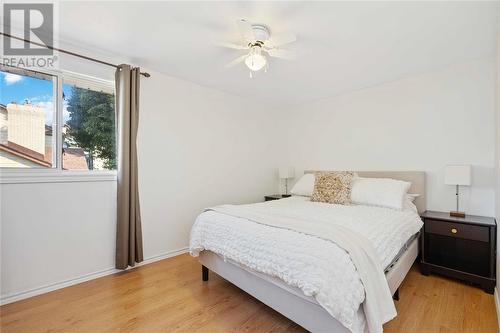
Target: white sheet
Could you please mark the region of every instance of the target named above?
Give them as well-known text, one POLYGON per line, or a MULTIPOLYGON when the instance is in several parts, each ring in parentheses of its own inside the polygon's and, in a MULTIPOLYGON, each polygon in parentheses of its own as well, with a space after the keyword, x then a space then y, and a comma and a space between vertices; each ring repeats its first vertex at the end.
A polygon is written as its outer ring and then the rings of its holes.
MULTIPOLYGON (((360 275, 346 251, 333 242, 292 230, 278 228, 252 222, 244 218, 238 218, 209 210, 199 216, 192 230, 190 247, 193 255, 204 249, 210 250, 256 271, 277 277, 292 286, 301 289, 305 295, 314 297, 323 307, 352 332, 362 332, 366 321, 357 311, 360 305, 365 299, 365 290, 360 279, 360 275)), ((251 209, 268 214, 275 214, 301 220, 327 221, 341 227, 346 228, 368 239, 371 244, 382 267, 388 265, 409 237, 418 231, 422 224, 418 215, 412 210, 396 211, 384 208, 361 206, 344 206, 310 202, 307 198, 294 197, 275 201, 250 205, 251 209)))

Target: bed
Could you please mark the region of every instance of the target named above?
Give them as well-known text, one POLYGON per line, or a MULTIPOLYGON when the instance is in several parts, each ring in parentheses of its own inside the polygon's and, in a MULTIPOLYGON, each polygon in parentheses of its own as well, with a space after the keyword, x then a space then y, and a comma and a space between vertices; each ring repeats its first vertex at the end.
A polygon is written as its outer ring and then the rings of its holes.
MULTIPOLYGON (((207 233, 197 237, 199 242, 219 245, 212 248, 209 246, 191 245, 191 254, 198 255, 202 268, 202 277, 204 281, 208 280, 208 272, 211 270, 311 332, 368 332, 363 306, 359 305, 352 317, 343 318, 339 311, 350 308, 344 303, 350 299, 339 300, 339 304, 329 304, 329 307, 325 307, 324 297, 314 289, 314 282, 311 286, 301 282, 301 276, 283 277, 272 266, 268 269, 258 268, 246 259, 253 257, 247 252, 233 258, 230 254, 236 249, 216 239, 210 239, 211 235, 207 233), (192 251, 197 247, 202 251, 192 251), (335 312, 336 307, 341 309, 335 312)), ((388 287, 395 299, 399 298, 399 287, 413 264, 419 252, 418 230, 408 228, 404 237, 405 241, 395 256, 393 249, 384 260, 384 272, 388 287)), ((419 194, 414 203, 416 210, 415 214, 425 211, 425 173, 408 171, 384 172, 359 171, 358 176, 370 178, 389 178, 411 182, 411 186, 408 193, 419 194)), ((241 224, 233 224, 234 216, 223 216, 216 212, 211 212, 204 218, 219 221, 227 218, 226 229, 220 231, 221 235, 235 232, 234 237, 245 238, 244 229, 241 224), (236 231, 232 225, 239 226, 236 231)), ((272 203, 275 210, 292 211, 287 215, 300 214, 299 210, 294 214, 295 207, 311 206, 307 199, 295 197, 272 203)), ((271 250, 263 243, 250 251, 259 252, 268 252, 279 251, 281 244, 271 250)), ((334 281, 340 289, 349 287, 353 282, 347 277, 345 281, 334 281)), ((381 213, 381 219, 387 212, 366 207, 368 217, 381 213)), ((309 237, 295 232, 290 237, 309 237)), ((353 289, 352 299, 356 299, 357 290, 353 289)), ((290 267, 279 268, 285 272, 290 271, 290 267)), ((314 247, 315 243, 307 243, 307 248, 314 247)), ((296 238, 295 242, 302 245, 301 238, 296 238)), ((263 209, 269 205, 256 204, 263 209)), ((307 266, 307 260, 314 261, 311 256, 304 261, 307 266)), ((253 224, 249 223, 248 228, 257 228, 253 224)), ((219 226, 215 224, 207 227, 212 229, 219 226)), ((272 238, 273 232, 265 230, 272 238)), ((280 237, 289 237, 281 234, 285 231, 280 231, 280 237)), ((261 240, 269 236, 262 234, 261 240)), ((296 255, 300 252, 296 252, 290 255, 296 255)), ((347 269, 345 275, 349 276, 347 269)))

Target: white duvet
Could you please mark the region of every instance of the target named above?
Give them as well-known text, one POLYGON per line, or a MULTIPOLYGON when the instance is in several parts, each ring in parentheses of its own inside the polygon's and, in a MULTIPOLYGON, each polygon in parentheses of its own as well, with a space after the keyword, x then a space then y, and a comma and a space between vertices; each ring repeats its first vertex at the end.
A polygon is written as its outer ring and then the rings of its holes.
MULTIPOLYGON (((335 318, 353 332, 363 332, 366 320, 362 312, 358 310, 365 299, 365 290, 359 274, 348 253, 341 247, 332 241, 286 228, 275 227, 210 210, 199 215, 191 231, 190 250, 192 255, 196 255, 203 250, 209 250, 258 272, 279 278, 289 285, 299 288, 306 296, 311 296, 335 318)), ((325 221, 350 230, 360 235, 360 239, 367 239, 375 250, 381 269, 389 265, 393 259, 409 238, 420 230, 422 223, 413 205, 409 205, 402 211, 358 205, 346 206, 310 202, 308 198, 300 197, 291 198, 243 206, 256 212, 304 221, 325 221)))

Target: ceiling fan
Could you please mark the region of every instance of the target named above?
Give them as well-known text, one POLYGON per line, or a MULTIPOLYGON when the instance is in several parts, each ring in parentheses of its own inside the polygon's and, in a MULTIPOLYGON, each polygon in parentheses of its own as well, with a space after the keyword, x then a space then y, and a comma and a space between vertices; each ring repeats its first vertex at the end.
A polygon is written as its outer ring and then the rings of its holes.
POLYGON ((294 56, 292 52, 282 49, 281 46, 291 43, 296 41, 296 36, 291 33, 272 35, 266 26, 259 24, 254 24, 244 19, 239 19, 237 23, 242 39, 241 43, 224 43, 219 45, 229 48, 246 51, 246 54, 235 59, 226 65, 226 67, 231 67, 243 62, 250 70, 250 77, 252 77, 252 72, 256 72, 263 69, 267 73, 268 65, 268 61, 266 55, 270 57, 292 60, 294 56))

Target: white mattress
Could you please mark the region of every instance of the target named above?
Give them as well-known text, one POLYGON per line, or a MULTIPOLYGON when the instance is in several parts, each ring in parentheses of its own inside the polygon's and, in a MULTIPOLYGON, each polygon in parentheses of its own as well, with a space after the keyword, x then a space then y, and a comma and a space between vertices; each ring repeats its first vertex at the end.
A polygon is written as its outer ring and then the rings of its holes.
POLYGON ((419 238, 420 234, 420 231, 409 238, 404 245, 399 251, 388 266, 384 269, 384 273, 386 273, 386 274, 393 268, 396 263, 404 254, 415 240, 419 238))

